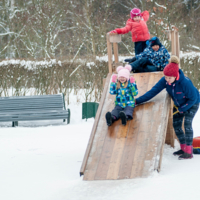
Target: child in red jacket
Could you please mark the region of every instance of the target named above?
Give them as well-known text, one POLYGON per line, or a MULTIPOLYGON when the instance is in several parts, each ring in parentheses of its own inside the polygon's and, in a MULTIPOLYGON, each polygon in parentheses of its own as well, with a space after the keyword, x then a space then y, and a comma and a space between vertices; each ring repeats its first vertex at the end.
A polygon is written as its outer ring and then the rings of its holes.
POLYGON ((131 31, 132 35, 132 40, 135 44, 135 55, 137 55, 141 53, 146 47, 146 41, 150 39, 150 35, 146 22, 148 21, 149 17, 149 12, 147 11, 145 11, 141 13, 141 10, 137 8, 135 8, 131 10, 130 14, 131 18, 128 19, 126 23, 126 26, 122 28, 118 28, 114 30, 109 32, 109 34, 113 35, 114 34, 125 34, 131 31))

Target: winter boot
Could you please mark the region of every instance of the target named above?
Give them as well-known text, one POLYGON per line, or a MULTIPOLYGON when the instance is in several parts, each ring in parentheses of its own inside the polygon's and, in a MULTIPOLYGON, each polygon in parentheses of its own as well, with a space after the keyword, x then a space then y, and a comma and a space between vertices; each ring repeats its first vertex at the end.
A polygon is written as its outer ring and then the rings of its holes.
POLYGON ((127 118, 124 112, 122 110, 119 114, 119 116, 122 122, 122 126, 123 124, 125 126, 127 122, 127 118))
POLYGON ((181 160, 185 159, 189 159, 193 158, 193 149, 192 145, 187 146, 186 144, 185 151, 181 156, 180 155, 178 159, 181 160))
POLYGON ((181 148, 181 149, 173 153, 174 156, 179 156, 183 154, 184 154, 185 150, 186 144, 180 144, 181 148))
POLYGON ((105 118, 106 116, 106 121, 108 126, 111 126, 112 124, 115 120, 111 113, 112 112, 107 112, 105 118))

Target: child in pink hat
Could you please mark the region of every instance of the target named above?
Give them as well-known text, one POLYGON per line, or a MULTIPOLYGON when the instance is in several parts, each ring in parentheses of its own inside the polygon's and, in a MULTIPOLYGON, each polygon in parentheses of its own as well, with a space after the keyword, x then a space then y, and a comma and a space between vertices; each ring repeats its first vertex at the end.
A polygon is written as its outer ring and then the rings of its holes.
POLYGON ((149 17, 149 12, 147 11, 145 11, 141 13, 141 10, 138 8, 133 8, 130 13, 130 17, 127 21, 126 24, 126 26, 122 28, 118 28, 109 32, 109 34, 125 34, 131 31, 132 35, 132 40, 135 44, 135 55, 137 55, 143 52, 143 51, 146 47, 146 41, 150 39, 150 35, 146 22, 148 21, 149 17))
POLYGON ((134 96, 138 95, 138 91, 134 77, 130 76, 131 66, 129 65, 124 66, 126 67, 121 66, 117 67, 118 77, 116 73, 112 76, 112 80, 110 86, 110 94, 112 95, 116 95, 115 102, 115 108, 111 111, 113 112, 107 112, 105 118, 106 116, 106 121, 108 126, 111 126, 113 122, 119 119, 120 118, 122 122, 123 125, 126 125, 127 121, 133 119, 133 117, 132 117, 135 105, 135 101, 134 96))

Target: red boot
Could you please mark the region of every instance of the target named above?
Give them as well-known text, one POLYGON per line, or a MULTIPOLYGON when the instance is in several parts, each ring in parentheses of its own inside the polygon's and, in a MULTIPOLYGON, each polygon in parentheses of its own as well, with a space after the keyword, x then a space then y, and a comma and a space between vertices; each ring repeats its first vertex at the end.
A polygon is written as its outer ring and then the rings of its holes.
POLYGON ((189 159, 193 158, 193 146, 191 145, 187 146, 189 145, 186 145, 184 154, 181 155, 181 157, 180 155, 178 159, 180 160, 185 159, 189 159))

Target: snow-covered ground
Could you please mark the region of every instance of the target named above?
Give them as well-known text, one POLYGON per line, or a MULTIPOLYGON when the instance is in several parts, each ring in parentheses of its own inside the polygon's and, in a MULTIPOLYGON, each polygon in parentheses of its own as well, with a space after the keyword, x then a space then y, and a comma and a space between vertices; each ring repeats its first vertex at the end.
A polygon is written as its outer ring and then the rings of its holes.
MULTIPOLYGON (((194 155, 194 159, 188 160, 179 160, 171 154, 173 151, 179 148, 178 141, 174 149, 165 144, 161 173, 154 172, 149 178, 141 178, 130 180, 100 181, 83 181, 79 174, 80 169, 88 141, 94 120, 95 119, 81 120, 82 112, 82 105, 70 104, 71 114, 71 122, 69 125, 63 124, 62 120, 49 121, 19 122, 19 127, 12 128, 10 123, 0 123, 0 200, 122 200, 146 200, 177 200, 200 199, 199 189, 200 169, 200 155, 194 155)), ((193 123, 195 137, 200 135, 200 110, 196 116, 193 123)))
MULTIPOLYGON (((0 200, 123 200, 177 200, 200 199, 199 187, 200 171, 200 155, 194 155, 194 159, 188 160, 179 160, 172 155, 173 151, 178 150, 179 146, 177 141, 174 149, 167 145, 165 145, 161 171, 160 173, 155 172, 148 178, 141 178, 130 180, 100 181, 83 181, 79 174, 80 169, 91 131, 95 119, 82 120, 82 105, 73 103, 78 101, 74 96, 70 102, 69 107, 71 111, 71 122, 68 126, 60 120, 46 121, 20 122, 18 127, 12 128, 11 123, 0 123, 0 200)), ((200 109, 193 122, 194 136, 200 136, 200 109)), ((125 60, 121 56, 119 60, 125 60)), ((107 60, 107 57, 100 59, 107 60)), ((79 97, 79 102, 83 101, 79 97)))

